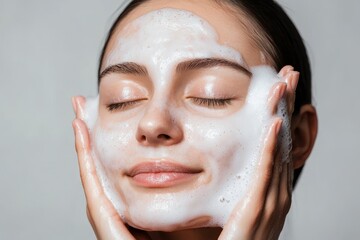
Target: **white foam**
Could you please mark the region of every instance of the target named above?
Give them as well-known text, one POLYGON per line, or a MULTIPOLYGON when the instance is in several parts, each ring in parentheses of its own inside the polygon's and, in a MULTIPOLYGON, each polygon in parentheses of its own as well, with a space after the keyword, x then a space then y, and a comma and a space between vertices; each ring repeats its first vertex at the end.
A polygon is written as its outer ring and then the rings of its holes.
MULTIPOLYGON (((246 193, 253 178, 254 170, 259 160, 259 152, 262 146, 264 135, 273 119, 267 108, 268 97, 272 87, 276 82, 283 81, 270 66, 260 66, 251 68, 252 78, 245 104, 239 112, 220 118, 204 118, 163 103, 163 95, 155 96, 153 100, 161 110, 166 111, 181 122, 184 134, 184 141, 176 146, 151 148, 139 145, 135 137, 136 132, 141 116, 131 118, 126 121, 109 124, 104 128, 98 115, 99 99, 87 100, 86 121, 90 130, 93 143, 94 156, 99 176, 107 195, 125 222, 140 229, 170 231, 181 226, 186 227, 186 223, 203 216, 208 216, 212 220, 205 226, 223 226, 236 204, 246 193), (186 191, 175 192, 157 191, 143 193, 132 189, 130 185, 115 174, 139 159, 160 158, 171 158, 186 165, 192 161, 206 162, 211 177, 208 183, 186 191)), ((189 59, 200 58, 220 57, 244 64, 241 54, 234 49, 218 43, 217 33, 209 23, 188 11, 169 9, 161 9, 144 15, 130 23, 121 33, 116 46, 107 59, 106 66, 123 62, 136 62, 146 66, 151 77, 153 86, 160 92, 171 80, 174 68, 179 62, 189 59)), ((289 159, 289 144, 291 144, 290 125, 286 110, 286 104, 284 100, 279 106, 278 115, 283 118, 281 145, 283 149, 284 162, 289 159)))

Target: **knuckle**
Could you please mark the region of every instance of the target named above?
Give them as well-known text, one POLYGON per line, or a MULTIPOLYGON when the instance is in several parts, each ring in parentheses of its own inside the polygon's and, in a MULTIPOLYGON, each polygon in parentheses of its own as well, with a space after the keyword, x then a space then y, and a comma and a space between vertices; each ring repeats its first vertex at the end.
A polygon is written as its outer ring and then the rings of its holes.
POLYGON ((251 226, 253 227, 257 226, 258 223, 261 222, 263 213, 263 208, 258 208, 254 213, 251 226))
POLYGON ((264 218, 265 222, 272 222, 273 217, 274 218, 275 213, 274 209, 275 211, 275 208, 271 208, 271 211, 269 207, 269 210, 268 208, 265 214, 264 213, 264 218))
POLYGON ((283 197, 282 202, 282 204, 285 211, 288 212, 290 209, 292 201, 290 196, 291 195, 287 194, 283 197))
POLYGON ((259 220, 261 217, 263 213, 264 209, 264 207, 257 207, 256 209, 255 207, 254 216, 254 220, 259 220))
POLYGON ((264 212, 264 207, 262 206, 258 207, 253 207, 251 210, 251 214, 250 214, 246 225, 247 225, 248 228, 254 228, 262 221, 264 212))
POLYGON ((86 210, 86 214, 89 221, 92 221, 92 218, 89 207, 87 204, 86 210))
POLYGON ((263 173, 263 175, 264 181, 269 182, 271 180, 272 176, 272 174, 273 170, 270 168, 266 169, 263 173))
POLYGON ((75 141, 74 147, 77 154, 79 154, 80 150, 79 149, 78 143, 76 142, 75 141))
POLYGON ((275 200, 273 201, 269 201, 271 202, 267 205, 269 205, 268 207, 268 211, 271 216, 275 211, 277 206, 277 201, 275 200))

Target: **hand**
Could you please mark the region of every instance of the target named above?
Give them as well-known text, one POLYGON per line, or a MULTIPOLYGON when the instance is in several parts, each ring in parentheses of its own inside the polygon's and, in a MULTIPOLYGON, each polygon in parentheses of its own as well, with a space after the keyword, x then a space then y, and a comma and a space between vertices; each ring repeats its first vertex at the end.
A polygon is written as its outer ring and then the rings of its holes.
MULTIPOLYGON (((282 162, 281 152, 276 150, 277 141, 282 122, 281 118, 277 118, 271 126, 265 140, 259 164, 257 167, 254 183, 246 197, 239 202, 233 211, 219 238, 221 240, 274 240, 278 239, 284 224, 286 216, 291 206, 293 170, 292 161, 286 162, 282 162)), ((291 66, 286 66, 280 71, 279 75, 285 78, 285 83, 279 83, 274 86, 272 93, 269 99, 269 106, 274 115, 277 110, 277 106, 281 98, 285 97, 287 104, 290 118, 294 110, 295 92, 299 77, 299 73, 294 71, 291 66)))
POLYGON ((145 232, 128 227, 122 222, 122 220, 112 204, 105 195, 97 174, 92 155, 90 140, 88 129, 84 121, 84 112, 85 98, 81 97, 75 97, 73 100, 73 106, 76 114, 76 118, 73 122, 73 126, 75 135, 75 142, 82 184, 84 189, 87 205, 87 215, 89 220, 98 239, 131 240, 149 240, 150 238, 145 232))

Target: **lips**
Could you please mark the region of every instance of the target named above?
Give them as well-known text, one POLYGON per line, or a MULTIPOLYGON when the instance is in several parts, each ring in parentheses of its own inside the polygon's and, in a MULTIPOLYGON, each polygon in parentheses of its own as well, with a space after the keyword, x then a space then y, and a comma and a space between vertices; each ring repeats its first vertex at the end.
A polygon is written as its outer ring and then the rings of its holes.
POLYGON ((127 175, 136 185, 148 188, 162 188, 169 187, 193 181, 197 178, 202 171, 201 169, 197 169, 166 161, 157 161, 153 162, 147 162, 141 163, 135 166, 129 171, 127 175))

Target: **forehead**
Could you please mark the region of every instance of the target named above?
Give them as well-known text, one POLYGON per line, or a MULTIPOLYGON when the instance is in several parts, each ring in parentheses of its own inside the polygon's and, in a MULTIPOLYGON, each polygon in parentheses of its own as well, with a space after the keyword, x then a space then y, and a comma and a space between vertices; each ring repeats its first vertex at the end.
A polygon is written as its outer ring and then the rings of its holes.
POLYGON ((115 30, 108 44, 105 54, 103 64, 111 53, 116 48, 118 40, 125 34, 129 34, 129 32, 123 30, 130 24, 140 17, 148 13, 165 8, 170 8, 189 11, 190 12, 204 20, 215 30, 218 37, 217 42, 222 45, 228 46, 238 51, 249 66, 261 65, 261 51, 256 47, 244 26, 241 22, 241 18, 245 18, 243 14, 235 14, 234 11, 230 11, 228 8, 222 7, 213 0, 199 0, 195 1, 189 0, 179 0, 175 1, 159 0, 151 0, 137 7, 122 20, 115 30))

